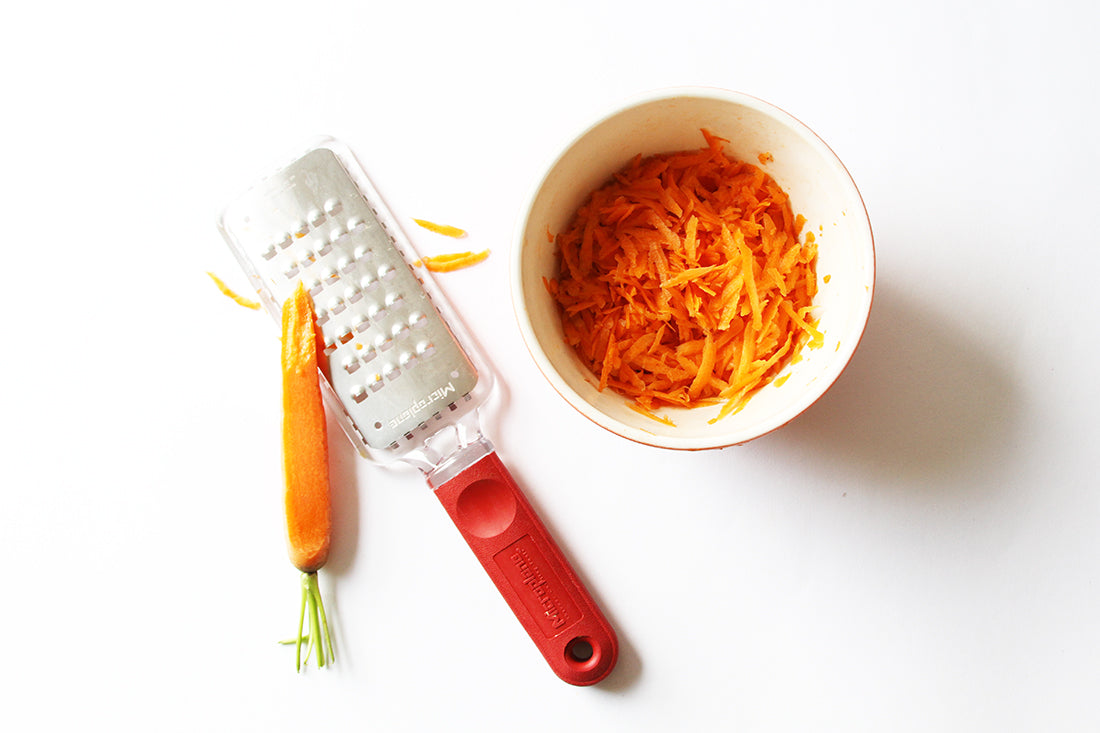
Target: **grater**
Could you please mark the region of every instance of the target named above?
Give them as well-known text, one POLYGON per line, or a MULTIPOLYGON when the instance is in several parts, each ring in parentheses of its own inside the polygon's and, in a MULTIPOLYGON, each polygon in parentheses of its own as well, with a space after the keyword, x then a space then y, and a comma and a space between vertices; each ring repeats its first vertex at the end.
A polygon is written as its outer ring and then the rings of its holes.
POLYGON ((326 137, 288 165, 264 179, 224 210, 218 226, 267 310, 278 322, 282 304, 302 281, 313 298, 323 354, 319 360, 325 401, 362 456, 383 464, 402 462, 417 466, 497 588, 554 672, 571 685, 592 685, 609 674, 617 659, 617 636, 481 430, 478 413, 491 393, 494 378, 428 275, 421 277, 405 257, 414 250, 350 150, 338 141, 326 137))

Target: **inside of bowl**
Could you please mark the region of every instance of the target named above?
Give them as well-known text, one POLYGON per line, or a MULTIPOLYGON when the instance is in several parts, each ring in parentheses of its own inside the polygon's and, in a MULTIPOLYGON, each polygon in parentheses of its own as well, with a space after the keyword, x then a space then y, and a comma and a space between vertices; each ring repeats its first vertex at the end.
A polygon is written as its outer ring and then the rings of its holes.
POLYGON ((573 406, 603 426, 639 442, 676 448, 709 448, 744 442, 778 427, 796 416, 824 392, 848 361, 862 334, 872 299, 874 264, 870 229, 863 203, 846 169, 822 141, 793 118, 759 100, 716 93, 712 96, 677 96, 644 102, 601 120, 575 140, 549 172, 536 193, 522 231, 523 244, 518 265, 518 296, 524 301, 532 352, 549 381, 573 406), (556 249, 548 237, 565 229, 588 193, 606 182, 635 156, 703 147, 702 128, 729 140, 725 150, 732 156, 758 165, 758 154, 770 153, 773 160, 763 167, 789 193, 794 211, 807 219, 803 232, 812 231, 819 244, 818 283, 815 312, 826 340, 821 348, 803 351, 803 359, 785 370, 788 376, 780 386, 769 385, 753 396, 742 410, 712 424, 719 407, 660 410, 676 425, 670 426, 632 410, 629 400, 609 390, 597 391, 595 378, 565 342, 557 307, 542 282, 557 275, 556 249))

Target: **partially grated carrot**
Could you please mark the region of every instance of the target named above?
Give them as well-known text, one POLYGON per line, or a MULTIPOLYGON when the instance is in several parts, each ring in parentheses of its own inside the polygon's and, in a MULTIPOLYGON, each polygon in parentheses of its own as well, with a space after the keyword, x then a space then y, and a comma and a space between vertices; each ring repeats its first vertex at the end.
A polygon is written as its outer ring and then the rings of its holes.
POLYGON ((466 231, 457 227, 437 223, 422 219, 418 219, 414 218, 413 221, 423 228, 436 233, 454 238, 460 238, 466 236, 466 231))
POLYGON ((477 253, 471 252, 464 252, 423 257, 415 262, 414 266, 422 266, 433 272, 447 272, 471 266, 485 260, 491 252, 487 249, 477 253))
POLYGON ((304 573, 314 573, 325 564, 328 556, 332 522, 328 462, 326 420, 318 378, 317 337, 313 304, 303 284, 299 283, 297 288, 284 305, 282 312, 283 333, 282 356, 283 380, 283 458, 285 478, 285 502, 289 550, 292 562, 304 573))
POLYGON ((328 465, 327 430, 318 369, 318 336, 313 302, 300 281, 292 295, 282 307, 283 459, 285 481, 284 502, 289 553, 292 562, 302 573, 302 593, 297 637, 292 641, 296 646, 296 664, 300 671, 302 645, 307 639, 312 643, 319 668, 334 659, 330 634, 316 574, 327 561, 331 542, 332 514, 328 465), (306 615, 310 618, 308 637, 303 634, 306 615))
POLYGON ((645 157, 638 156, 584 202, 567 228, 555 237, 560 272, 543 283, 560 306, 564 336, 598 380, 599 389, 610 388, 632 399, 639 412, 653 416, 655 407, 724 404, 716 420, 739 411, 754 393, 774 379, 787 364, 800 359, 802 349, 820 347, 823 338, 811 313, 817 286, 817 247, 811 232, 799 241, 805 218, 793 214, 787 194, 759 167, 730 158, 724 151, 725 140, 703 129, 705 148, 645 157))

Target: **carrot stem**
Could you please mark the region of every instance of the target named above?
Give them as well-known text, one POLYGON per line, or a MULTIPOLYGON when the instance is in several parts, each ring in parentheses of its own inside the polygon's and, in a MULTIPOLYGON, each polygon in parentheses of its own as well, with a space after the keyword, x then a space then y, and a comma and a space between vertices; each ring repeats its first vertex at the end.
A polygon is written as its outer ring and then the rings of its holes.
POLYGON ((316 650, 316 661, 319 668, 336 661, 329 628, 316 572, 302 574, 301 580, 302 596, 299 617, 297 638, 282 643, 294 643, 296 647, 296 668, 300 672, 303 658, 302 645, 307 645, 304 657, 307 664, 312 653, 316 650), (307 616, 309 631, 305 633, 307 616))
POLYGON ((310 644, 316 648, 317 663, 319 668, 323 668, 325 664, 324 646, 320 639, 319 617, 312 586, 315 581, 315 575, 310 574, 307 583, 310 583, 309 594, 310 634, 310 644))
POLYGON ((322 636, 330 662, 335 662, 335 657, 323 602, 316 574, 313 574, 311 585, 311 590, 314 596, 316 607, 320 616, 322 636))
POLYGON ((303 581, 302 588, 302 594, 299 618, 296 645, 296 670, 300 672, 301 666, 301 649, 303 638, 303 629, 307 603, 308 588, 303 581))

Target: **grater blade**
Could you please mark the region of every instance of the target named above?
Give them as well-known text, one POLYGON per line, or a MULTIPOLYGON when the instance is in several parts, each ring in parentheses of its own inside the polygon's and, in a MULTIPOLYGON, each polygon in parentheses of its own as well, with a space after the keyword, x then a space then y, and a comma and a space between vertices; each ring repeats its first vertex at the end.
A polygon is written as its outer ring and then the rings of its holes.
POLYGON ((317 147, 257 185, 225 210, 220 224, 224 235, 274 317, 301 280, 316 303, 317 322, 324 345, 324 370, 350 438, 363 450, 398 452, 413 445, 419 437, 455 420, 478 383, 479 373, 425 290, 424 284, 407 261, 395 236, 396 226, 387 226, 385 208, 368 198, 331 147, 317 147))

